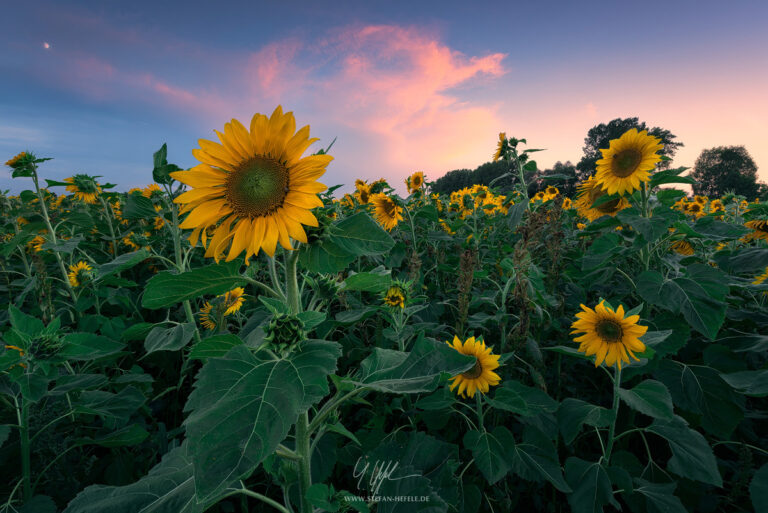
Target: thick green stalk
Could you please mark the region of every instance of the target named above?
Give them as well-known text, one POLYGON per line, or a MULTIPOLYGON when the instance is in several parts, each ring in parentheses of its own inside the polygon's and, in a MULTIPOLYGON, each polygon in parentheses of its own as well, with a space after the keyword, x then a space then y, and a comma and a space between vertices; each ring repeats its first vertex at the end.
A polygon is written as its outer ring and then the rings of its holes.
MULTIPOLYGON (((173 231, 174 252, 177 268, 179 272, 185 272, 185 264, 182 256, 180 236, 181 238, 181 230, 179 226, 178 212, 176 204, 171 201, 170 204, 172 213, 173 231)), ((195 326, 195 330, 194 334, 195 342, 200 342, 201 339, 190 301, 185 299, 183 306, 187 322, 195 326)), ((183 367, 186 369, 188 360, 185 360, 183 367)), ((166 189, 169 195, 170 195, 170 189, 166 189)))
POLYGON ((22 395, 21 398, 21 404, 19 405, 18 400, 14 398, 17 414, 17 419, 19 427, 21 460, 22 469, 23 495, 24 502, 28 501, 32 496, 31 475, 30 440, 29 435, 29 405, 22 395))
POLYGON ((299 481, 300 513, 312 513, 313 509, 306 496, 307 492, 311 486, 311 473, 310 475, 311 463, 310 438, 308 427, 308 413, 305 412, 299 415, 296 425, 296 447, 295 451, 300 458, 297 462, 299 469, 299 481))
POLYGON ((479 431, 485 431, 484 424, 484 417, 482 403, 482 393, 479 391, 475 391, 476 403, 477 409, 479 431))
POLYGON ((619 395, 621 379, 621 370, 617 367, 615 371, 613 391, 613 404, 612 408, 613 418, 609 430, 609 434, 604 458, 607 464, 609 464, 612 451, 615 439, 615 432, 619 408, 619 395))
POLYGON ((301 312, 301 307, 300 296, 298 288, 297 273, 298 251, 292 251, 286 254, 285 266, 286 284, 286 297, 288 301, 288 305, 293 315, 296 315, 301 312))

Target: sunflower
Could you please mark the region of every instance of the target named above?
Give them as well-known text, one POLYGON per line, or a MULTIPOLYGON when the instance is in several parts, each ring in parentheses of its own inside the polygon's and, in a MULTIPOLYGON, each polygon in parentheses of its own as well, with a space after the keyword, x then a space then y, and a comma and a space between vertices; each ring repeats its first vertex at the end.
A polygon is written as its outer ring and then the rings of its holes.
POLYGON ((27 243, 27 247, 34 249, 35 252, 39 252, 42 251, 42 246, 46 241, 44 237, 37 235, 27 243))
POLYGON ((698 202, 693 202, 687 204, 685 208, 685 212, 697 218, 705 215, 704 208, 702 204, 698 202))
POLYGON ((680 254, 685 256, 689 256, 694 254, 694 249, 692 245, 688 241, 684 240, 679 240, 671 243, 670 249, 680 254))
POLYGON ((374 206, 374 212, 376 219, 386 230, 390 231, 397 226, 398 222, 403 220, 402 211, 403 213, 403 208, 397 205, 393 199, 383 193, 377 193, 370 198, 374 206))
POLYGON ((420 171, 414 173, 405 180, 408 190, 410 194, 417 192, 424 184, 424 173, 420 171))
POLYGON ((132 231, 123 237, 122 242, 127 246, 134 250, 138 250, 142 248, 149 250, 151 249, 149 242, 149 238, 151 237, 151 233, 147 232, 143 232, 142 234, 137 234, 132 231))
POLYGON ((547 195, 554 196, 558 195, 560 192, 558 188, 550 185, 546 187, 545 191, 544 191, 547 195))
POLYGON ((398 285, 394 285, 389 287, 385 294, 384 293, 383 301, 386 305, 394 307, 404 308, 405 304, 406 295, 404 290, 398 285))
POLYGON ((354 195, 360 204, 364 205, 369 203, 371 198, 371 186, 367 184, 364 184, 357 186, 357 190, 354 195))
POLYGON ((710 212, 724 212, 725 208, 721 200, 717 199, 710 202, 710 212))
POLYGON ((73 193, 76 198, 88 204, 96 204, 98 195, 102 192, 101 187, 93 177, 83 174, 76 174, 71 177, 65 178, 63 181, 70 184, 65 187, 67 191, 73 193))
POLYGON ((501 356, 492 354, 492 347, 486 347, 484 341, 470 337, 464 343, 455 335, 453 342, 445 341, 452 347, 461 354, 475 356, 476 360, 474 366, 467 371, 451 378, 450 390, 452 391, 458 386, 457 395, 464 397, 473 398, 477 390, 484 394, 489 391, 489 387, 498 385, 501 379, 494 371, 500 366, 498 361, 501 356))
POLYGON ((705 196, 695 195, 694 198, 694 202, 699 204, 703 206, 704 205, 708 202, 708 198, 705 196))
POLYGON ((629 206, 628 201, 624 198, 619 198, 605 202, 595 207, 592 206, 598 199, 608 193, 601 187, 594 176, 593 176, 578 186, 578 196, 574 204, 580 215, 586 218, 591 222, 605 215, 614 216, 621 210, 629 206))
POLYGON ((253 116, 249 131, 236 119, 225 125, 223 133, 216 131, 222 144, 202 139, 198 141, 202 148, 193 150, 193 154, 201 163, 190 170, 171 173, 173 178, 193 188, 177 197, 174 202, 183 204, 182 212, 190 212, 180 227, 193 229, 190 241, 194 247, 202 230, 212 226, 217 226, 205 255, 219 260, 229 245, 228 262, 245 252, 246 261, 263 249, 269 256, 273 256, 278 242, 287 250, 293 249, 290 238, 307 243, 303 225, 319 226, 311 208, 324 206, 317 194, 328 188, 317 181, 333 157, 325 154, 302 157, 306 149, 318 139, 309 138, 309 125, 295 132, 295 119, 292 112, 284 113, 279 105, 270 117, 258 113, 253 116))
POLYGON ((493 162, 495 162, 502 158, 503 154, 506 144, 506 133, 502 131, 499 135, 499 140, 497 144, 497 149, 493 157, 493 162))
POLYGON ((748 235, 751 239, 762 239, 768 242, 768 220, 761 219, 759 220, 755 220, 747 221, 744 226, 753 230, 753 232, 748 235))
POLYGON ((90 278, 90 273, 93 268, 84 261, 80 261, 75 264, 69 266, 68 280, 73 287, 78 287, 83 284, 86 280, 90 278))
POLYGON ((153 196, 162 195, 163 190, 158 184, 153 183, 142 189, 142 195, 147 198, 152 198, 153 196))
POLYGON ((244 302, 244 290, 241 286, 216 297, 211 301, 206 303, 201 309, 200 316, 202 326, 209 330, 213 330, 223 323, 225 317, 231 315, 240 310, 244 302))
POLYGON ((649 327, 638 325, 639 315, 626 316, 622 304, 615 311, 601 301, 594 310, 581 304, 583 311, 576 314, 578 320, 572 323, 572 334, 582 333, 582 335, 574 338, 574 342, 580 342, 579 352, 584 352, 587 356, 596 355, 595 367, 604 362, 610 366, 616 364, 620 370, 623 362, 630 363, 629 357, 639 360, 633 353, 645 351, 645 345, 638 339, 646 333, 649 327))
POLYGON ((563 199, 562 208, 565 209, 571 209, 573 206, 571 198, 566 197, 566 198, 563 199))
POLYGON ((756 285, 760 285, 768 280, 768 266, 766 266, 764 270, 764 274, 758 275, 752 283, 752 284, 756 285))
POLYGON ((5 165, 10 167, 13 168, 17 167, 27 158, 28 154, 26 152, 22 152, 5 162, 5 165))
POLYGON ((597 161, 596 172, 595 176, 598 183, 610 194, 617 193, 621 195, 632 192, 640 188, 640 182, 649 182, 649 173, 662 158, 655 152, 664 149, 659 138, 648 135, 646 130, 639 132, 633 128, 626 132, 619 138, 610 141, 609 149, 600 149, 603 158, 597 161))

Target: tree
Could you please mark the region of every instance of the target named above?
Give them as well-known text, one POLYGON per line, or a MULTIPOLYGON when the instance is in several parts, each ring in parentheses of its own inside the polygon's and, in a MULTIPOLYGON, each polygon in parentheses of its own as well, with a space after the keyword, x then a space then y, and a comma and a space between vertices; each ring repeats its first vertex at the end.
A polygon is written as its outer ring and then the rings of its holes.
POLYGON ((695 194, 713 197, 719 197, 726 193, 731 192, 754 200, 759 194, 759 189, 757 181, 757 166, 744 146, 722 146, 703 150, 697 159, 693 171, 690 176, 699 182, 692 187, 695 194))
MULTIPOLYGON (((501 160, 496 162, 487 162, 478 166, 475 170, 463 169, 450 171, 433 182, 432 187, 433 192, 444 194, 449 194, 454 191, 477 184, 488 185, 497 178, 502 176, 510 171, 510 163, 501 160)), ((506 191, 511 190, 517 178, 516 173, 511 175, 493 183, 495 189, 502 191, 506 191)))
POLYGON ((569 197, 575 196, 577 181, 577 171, 576 166, 569 161, 563 163, 559 161, 554 164, 553 168, 538 172, 534 179, 529 190, 532 195, 550 185, 557 187, 562 195, 569 197))
MULTIPOLYGON (((583 181, 595 173, 596 163, 602 156, 600 150, 609 148, 611 139, 616 139, 630 129, 635 128, 639 131, 648 130, 648 134, 660 138, 665 147, 659 154, 670 158, 674 156, 678 148, 684 146, 682 142, 675 142, 676 136, 669 131, 658 127, 648 128, 645 122, 640 122, 636 116, 631 118, 617 118, 606 124, 601 124, 590 129, 585 140, 584 155, 576 167, 578 180, 583 181)), ((669 167, 671 161, 663 161, 659 164, 659 168, 664 169, 669 167)))

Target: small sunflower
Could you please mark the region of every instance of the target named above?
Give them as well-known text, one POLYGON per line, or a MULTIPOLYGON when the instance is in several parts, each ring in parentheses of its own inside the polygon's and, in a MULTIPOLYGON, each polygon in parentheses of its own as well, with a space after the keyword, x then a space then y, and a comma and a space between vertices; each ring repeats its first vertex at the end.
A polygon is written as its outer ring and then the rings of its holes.
POLYGON ((497 144, 497 149, 493 156, 493 162, 495 162, 502 158, 504 150, 506 146, 506 133, 502 131, 499 135, 499 140, 497 144))
POLYGON ((546 187, 545 191, 544 191, 547 195, 554 196, 558 195, 560 192, 558 188, 550 185, 546 187))
POLYGON ((80 287, 85 281, 89 279, 91 275, 92 267, 84 261, 80 261, 75 264, 69 266, 68 280, 73 287, 80 287))
POLYGON ((567 197, 563 199, 562 208, 565 209, 571 209, 573 206, 572 199, 567 197))
POLYGON ((420 171, 414 173, 405 180, 409 193, 411 194, 416 192, 422 188, 424 184, 424 173, 420 171))
POLYGON ((386 305, 403 309, 405 305, 406 297, 406 292, 401 286, 396 284, 389 287, 385 294, 384 293, 383 301, 386 305))
POLYGON ((193 188, 175 198, 174 202, 183 204, 182 212, 189 214, 180 226, 194 229, 189 241, 195 246, 202 230, 212 226, 217 227, 204 255, 218 260, 229 246, 227 261, 234 260, 240 253, 245 253, 246 261, 263 249, 269 256, 273 256, 278 243, 287 250, 293 249, 291 239, 307 243, 307 237, 303 225, 318 226, 318 221, 310 210, 324 205, 318 194, 328 188, 316 180, 323 175, 333 156, 323 154, 301 157, 306 150, 316 139, 309 138, 310 127, 306 126, 297 131, 293 112, 284 113, 279 105, 269 117, 258 113, 251 118, 250 131, 235 119, 225 124, 223 133, 216 131, 221 143, 200 139, 200 149, 193 150, 193 154, 201 163, 190 170, 171 173, 173 178, 193 188))
POLYGON ((699 204, 703 206, 704 205, 708 202, 708 198, 705 196, 697 195, 695 196, 694 197, 694 202, 699 204))
POLYGON ((574 204, 580 215, 586 218, 591 222, 605 215, 614 216, 621 210, 629 206, 629 202, 624 198, 617 198, 594 207, 593 206, 596 201, 607 193, 593 176, 578 186, 578 196, 574 204))
POLYGON ((22 152, 5 162, 5 165, 10 167, 14 169, 23 165, 28 162, 30 155, 26 152, 22 152))
POLYGON ((693 202, 687 204, 685 208, 685 212, 697 218, 705 215, 704 208, 702 204, 697 202, 693 202))
POLYGON ((134 250, 138 250, 142 248, 149 250, 151 249, 149 241, 151 234, 150 232, 144 232, 140 234, 134 232, 130 232, 122 238, 122 243, 134 250))
POLYGON ((626 316, 622 304, 615 311, 601 301, 594 310, 582 304, 583 311, 576 314, 578 320, 572 323, 573 330, 571 334, 582 334, 573 340, 580 343, 579 351, 584 352, 587 356, 596 355, 595 366, 599 366, 604 361, 609 366, 616 364, 620 370, 623 362, 630 363, 629 357, 639 360, 633 353, 645 351, 645 345, 638 339, 647 332, 648 327, 638 325, 639 315, 626 316))
POLYGON ((96 204, 98 195, 103 191, 100 186, 95 179, 95 178, 85 174, 76 174, 71 177, 65 178, 63 181, 71 184, 66 186, 66 190, 74 194, 75 198, 88 204, 96 204))
POLYGON ((354 195, 355 197, 361 205, 369 204, 371 197, 371 186, 363 183, 362 185, 357 186, 357 189, 354 195))
POLYGON ((766 266, 763 273, 757 276, 753 282, 751 283, 755 285, 760 285, 768 280, 768 266, 766 266))
POLYGON ((37 235, 27 243, 28 247, 33 249, 36 253, 42 251, 42 246, 46 241, 44 237, 37 235))
POLYGON ((151 198, 155 196, 162 195, 163 190, 158 184, 153 183, 142 189, 142 195, 147 198, 151 198))
POLYGON ((646 182, 650 180, 649 173, 662 158, 655 152, 664 149, 659 138, 648 135, 646 130, 639 132, 633 128, 623 134, 620 138, 611 140, 609 148, 600 150, 603 158, 597 161, 595 179, 610 194, 617 193, 621 195, 640 189, 640 182, 646 182))
POLYGON ((768 220, 762 219, 752 220, 746 222, 744 226, 753 230, 754 231, 748 235, 752 239, 762 239, 768 242, 768 220))
POLYGON ((244 302, 244 288, 238 287, 214 298, 211 302, 206 302, 202 308, 200 313, 201 325, 208 330, 213 330, 223 324, 225 317, 231 315, 240 310, 244 302))
POLYGON ((377 193, 370 198, 374 206, 374 212, 376 220, 387 230, 390 231, 397 226, 398 222, 403 220, 402 211, 403 213, 403 208, 397 205, 393 199, 383 193, 377 193))
POLYGON ((679 240, 671 243, 670 249, 680 254, 685 256, 689 256, 694 254, 694 249, 692 245, 688 241, 684 240, 679 240))
POLYGON ((449 388, 452 392, 458 386, 457 395, 472 398, 477 391, 486 394, 491 386, 497 386, 502 379, 493 371, 500 366, 498 361, 501 356, 492 354, 492 347, 486 347, 484 341, 470 337, 463 343, 456 335, 452 341, 445 342, 461 354, 473 356, 476 358, 474 366, 467 371, 451 378, 451 384, 449 388))

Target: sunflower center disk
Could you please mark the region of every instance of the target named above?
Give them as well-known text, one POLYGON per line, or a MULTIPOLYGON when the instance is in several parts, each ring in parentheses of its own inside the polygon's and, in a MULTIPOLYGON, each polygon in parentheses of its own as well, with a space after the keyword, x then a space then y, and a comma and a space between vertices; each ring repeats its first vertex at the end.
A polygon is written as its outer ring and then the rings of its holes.
POLYGON ((267 215, 283 204, 286 195, 289 189, 288 184, 289 173, 284 165, 273 159, 262 157, 255 157, 242 163, 234 172, 230 173, 226 183, 226 197, 233 210, 238 216, 254 218, 267 215))
POLYGON ((622 340, 623 333, 622 326, 617 322, 612 320, 604 319, 599 321, 596 327, 596 332, 601 338, 607 342, 612 343, 618 342, 622 340))
POLYGON ((627 149, 615 154, 612 163, 612 170, 614 175, 623 178, 630 176, 635 172, 642 159, 642 154, 638 151, 634 149, 627 149))
MULTIPOLYGON (((594 207, 592 207, 603 213, 613 213, 618 207, 620 199, 615 199, 603 203, 594 207)), ((590 200, 593 205, 597 199, 605 195, 605 192, 601 190, 599 186, 590 190, 590 200)))
POLYGON ((477 359, 473 367, 469 370, 463 373, 462 372, 462 376, 468 379, 477 379, 482 375, 483 369, 479 359, 477 359))

